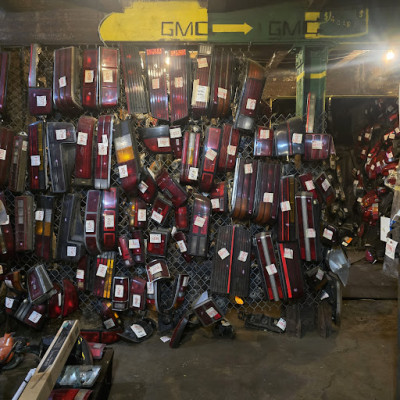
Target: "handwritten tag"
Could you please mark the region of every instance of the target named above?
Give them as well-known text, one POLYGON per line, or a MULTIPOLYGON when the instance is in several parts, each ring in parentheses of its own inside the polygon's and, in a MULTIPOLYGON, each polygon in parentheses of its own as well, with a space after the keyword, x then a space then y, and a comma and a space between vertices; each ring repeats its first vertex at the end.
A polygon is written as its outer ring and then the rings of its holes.
POLYGON ((153 78, 152 81, 152 89, 155 90, 159 89, 160 87, 160 83, 159 78, 153 78))
POLYGON ((147 294, 154 294, 154 286, 153 282, 147 282, 147 294))
POLYGON ((281 209, 284 212, 286 212, 291 210, 291 206, 289 201, 285 201, 280 203, 281 209))
POLYGON ((191 180, 197 180, 198 176, 198 168, 192 167, 190 167, 189 170, 188 178, 191 180))
POLYGON ((239 261, 246 262, 248 256, 248 252, 242 251, 240 251, 238 258, 239 261))
POLYGON ((229 251, 225 248, 223 248, 218 251, 218 254, 222 260, 229 256, 230 255, 229 251))
POLYGON ((35 311, 33 311, 28 318, 28 320, 29 320, 34 323, 38 323, 42 316, 43 315, 35 311))
POLYGON ((95 229, 95 221, 93 220, 86 220, 85 226, 86 232, 87 233, 94 233, 95 229))
POLYGON ((187 251, 187 247, 184 241, 185 240, 180 240, 177 242, 180 252, 183 253, 187 251))
POLYGON ((397 242, 390 238, 387 238, 385 252, 385 256, 386 254, 389 258, 394 259, 395 257, 395 252, 398 242, 397 242))
POLYGON ((14 299, 12 298, 6 297, 5 300, 5 307, 10 309, 11 308, 12 308, 14 301, 14 299))
POLYGON ((282 318, 280 318, 278 322, 276 323, 276 327, 277 326, 283 331, 285 331, 286 327, 286 321, 282 318))
POLYGON ((333 235, 333 231, 329 230, 330 229, 325 228, 323 232, 323 237, 329 240, 332 240, 333 235))
POLYGON ((123 298, 124 294, 124 286, 122 285, 116 284, 115 287, 115 297, 122 298, 123 298))
POLYGON ((217 155, 217 152, 212 149, 208 149, 205 156, 211 161, 214 161, 217 155))
POLYGON ((330 184, 328 180, 326 178, 322 183, 321 185, 325 192, 326 191, 327 191, 331 185, 330 184))
POLYGON ((183 77, 175 77, 174 80, 174 84, 175 88, 182 88, 183 86, 183 77))
POLYGON ((309 238, 314 238, 316 237, 316 233, 315 229, 311 228, 308 228, 306 231, 306 237, 309 238))
POLYGON ((295 133, 292 136, 292 143, 299 144, 301 144, 303 141, 303 134, 295 133))
POLYGON ((75 257, 76 255, 76 246, 67 246, 67 256, 70 257, 75 257))
POLYGON ((84 270, 81 269, 77 269, 76 276, 77 279, 82 279, 80 280, 84 279, 84 270))
POLYGON ((177 128, 172 128, 169 130, 170 134, 170 137, 173 138, 178 138, 182 137, 182 135, 181 128, 179 127, 175 127, 177 128))
POLYGON ((234 156, 236 155, 237 147, 237 146, 232 145, 228 145, 227 151, 228 155, 234 156))
POLYGON ((88 134, 84 132, 78 132, 77 143, 78 145, 85 146, 87 145, 88 138, 88 134))
POLYGON ((312 180, 309 180, 305 182, 305 184, 307 191, 311 191, 315 189, 315 186, 312 180))
POLYGON ((248 163, 250 164, 245 164, 244 167, 245 174, 251 174, 253 171, 252 164, 248 163))
POLYGON ((127 165, 121 165, 123 166, 118 166, 119 176, 121 179, 124 178, 128 177, 128 174, 127 165))
POLYGON ((321 150, 322 148, 322 141, 320 140, 316 140, 312 141, 312 149, 314 149, 321 150))
POLYGON ((137 324, 130 325, 132 330, 138 338, 142 338, 142 337, 146 336, 146 333, 142 326, 141 326, 137 324))
POLYGON ((150 234, 150 243, 161 243, 161 234, 150 234))
POLYGON ((274 194, 272 193, 265 192, 263 196, 263 202, 268 203, 273 203, 274 198, 274 194))
POLYGON ((59 81, 59 88, 62 88, 67 86, 67 83, 66 76, 61 76, 63 77, 60 77, 58 81, 59 81))
POLYGON ((217 92, 217 97, 219 98, 226 99, 227 97, 227 89, 220 87, 218 87, 217 92))
POLYGON ((141 296, 137 294, 133 294, 132 299, 132 306, 138 308, 140 308, 141 304, 141 296))
POLYGON ((197 61, 198 64, 198 68, 207 68, 208 66, 207 58, 198 58, 197 61))
POLYGON ((103 279, 106 275, 107 271, 107 266, 103 264, 99 264, 99 266, 97 270, 96 276, 103 277, 103 279))
POLYGON ((140 247, 140 243, 139 239, 129 239, 129 249, 139 249, 140 247))
POLYGON ((44 210, 37 210, 35 213, 35 220, 38 221, 43 221, 44 217, 44 210))
POLYGON ((105 215, 104 218, 104 224, 105 228, 109 228, 111 229, 115 227, 114 215, 105 215))
POLYGON ((206 219, 202 217, 198 216, 197 215, 194 222, 194 226, 195 225, 201 228, 204 226, 206 219))
POLYGON ((106 83, 113 83, 113 70, 107 69, 103 69, 103 82, 106 83))
POLYGON ((84 75, 84 83, 93 83, 94 81, 94 70, 85 70, 84 75))
POLYGON ((267 266, 266 267, 267 272, 269 275, 273 275, 277 273, 277 270, 275 264, 271 264, 267 266))
POLYGON ((260 132, 260 139, 269 139, 270 137, 270 133, 269 129, 261 129, 260 132))
POLYGON ((196 102, 201 102, 205 103, 208 101, 208 97, 209 87, 207 86, 198 85, 197 88, 196 98, 196 102))
POLYGON ((316 274, 316 278, 319 280, 322 280, 324 276, 324 271, 320 269, 319 268, 316 274))
POLYGON ((220 201, 217 197, 216 199, 211 199, 211 204, 213 209, 219 209, 220 207, 220 201))
POLYGON ((256 103, 256 99, 254 99, 248 98, 246 104, 246 109, 249 110, 255 110, 257 102, 256 103))
POLYGON ((147 191, 148 187, 148 186, 145 182, 141 181, 138 186, 139 189, 141 193, 145 193, 147 191))
POLYGON ((170 138, 166 137, 167 138, 157 138, 157 143, 159 148, 171 147, 170 146, 170 138))
POLYGON ((146 221, 146 209, 138 209, 138 220, 139 222, 143 222, 146 221))
POLYGON ((46 96, 37 96, 36 99, 37 107, 45 107, 47 104, 47 100, 46 96))
POLYGON ((39 155, 34 155, 32 156, 31 157, 31 166, 40 166, 41 162, 40 157, 39 155))
POLYGON ((289 259, 293 259, 293 249, 288 248, 284 248, 284 258, 289 259))
POLYGON ((206 312, 209 317, 212 318, 216 317, 218 314, 218 313, 215 309, 214 307, 211 307, 207 309, 206 312))
POLYGON ((151 220, 152 219, 157 222, 160 223, 163 221, 163 216, 157 212, 155 211, 153 211, 151 216, 151 220))
POLYGON ((59 140, 65 140, 67 136, 66 133, 66 129, 60 129, 56 130, 56 139, 59 140))
POLYGON ((156 264, 150 267, 149 270, 150 274, 154 276, 154 275, 163 271, 162 267, 160 263, 156 263, 156 264))
POLYGON ((106 328, 106 329, 110 329, 116 326, 115 325, 115 324, 112 318, 108 318, 110 319, 105 320, 103 323, 106 328))
POLYGON ((108 152, 108 145, 107 145, 103 143, 98 143, 98 155, 102 156, 106 156, 108 152))

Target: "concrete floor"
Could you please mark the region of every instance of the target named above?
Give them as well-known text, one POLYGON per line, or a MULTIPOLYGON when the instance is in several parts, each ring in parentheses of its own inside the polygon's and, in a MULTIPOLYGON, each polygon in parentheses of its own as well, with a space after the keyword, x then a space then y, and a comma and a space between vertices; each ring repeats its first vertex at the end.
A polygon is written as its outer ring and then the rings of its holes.
MULTIPOLYGON (((235 315, 230 315, 230 320, 235 327, 237 334, 234 340, 212 338, 211 332, 203 328, 197 329, 191 338, 178 349, 170 349, 167 343, 163 343, 157 334, 147 341, 140 344, 117 343, 112 346, 115 350, 114 363, 114 376, 110 399, 160 400, 237 399, 297 399, 345 400, 368 399, 385 400, 394 398, 397 345, 397 302, 392 300, 348 300, 344 302, 342 327, 328 339, 320 338, 316 332, 308 333, 301 339, 273 333, 244 330, 242 321, 237 320, 235 315)), ((30 354, 17 369, 0 374, 0 399, 10 399, 30 368, 35 366, 35 359, 30 354)))

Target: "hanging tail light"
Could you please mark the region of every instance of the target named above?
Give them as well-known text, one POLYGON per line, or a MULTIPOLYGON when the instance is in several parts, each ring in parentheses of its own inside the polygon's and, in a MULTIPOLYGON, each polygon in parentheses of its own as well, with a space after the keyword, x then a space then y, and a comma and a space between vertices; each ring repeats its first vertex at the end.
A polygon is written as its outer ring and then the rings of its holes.
POLYGON ((159 228, 154 230, 150 231, 148 244, 147 247, 147 254, 151 257, 166 257, 167 253, 170 235, 170 231, 167 229, 159 228))
POLYGON ((172 203, 175 207, 179 207, 183 205, 187 201, 188 197, 186 190, 169 175, 166 169, 162 169, 162 171, 157 175, 156 182, 160 190, 172 203))
POLYGON ((294 176, 287 176, 281 178, 279 191, 280 197, 280 205, 278 215, 278 241, 283 242, 296 241, 297 237, 296 233, 295 214, 295 193, 297 192, 297 188, 296 181, 294 176))
MULTIPOLYGON (((15 252, 14 236, 9 215, 7 212, 6 203, 6 198, 4 192, 0 192, 0 220, 1 218, 0 227, 0 260, 7 260, 13 257, 15 252)), ((0 277, 4 272, 4 266, 2 266, 3 271, 0 277)))
POLYGON ((13 140, 14 135, 12 131, 4 127, 0 126, 0 186, 4 187, 7 184, 9 176, 10 164, 12 156, 12 152, 13 140))
POLYGON ((96 255, 101 252, 100 237, 100 217, 101 199, 102 193, 98 190, 89 190, 87 194, 85 216, 85 230, 84 237, 86 249, 90 255, 96 255))
POLYGON ((156 127, 142 128, 139 130, 142 141, 146 148, 152 153, 157 154, 171 153, 172 151, 170 139, 169 126, 167 125, 161 125, 156 127))
POLYGON ((83 107, 91 109, 96 109, 98 106, 98 78, 99 74, 98 59, 98 49, 85 49, 83 52, 83 60, 82 67, 83 71, 82 76, 82 103, 83 107))
POLYGON ((129 277, 114 277, 113 282, 112 309, 116 311, 124 311, 128 309, 129 303, 129 277))
POLYGON ((198 177, 199 169, 198 167, 199 163, 200 141, 201 137, 201 132, 186 131, 184 135, 182 157, 181 165, 180 182, 183 184, 192 184, 197 181, 198 177))
POLYGON ((30 189, 33 191, 42 191, 46 190, 48 185, 47 166, 46 137, 46 131, 45 124, 42 120, 29 125, 28 129, 29 151, 29 162, 30 160, 29 177, 30 189))
POLYGON ((118 188, 113 187, 107 191, 103 191, 102 195, 100 232, 102 248, 104 250, 112 250, 116 248, 117 239, 118 231, 118 201, 119 197, 118 188))
POLYGON ((120 50, 106 47, 99 47, 98 51, 99 63, 98 61, 99 75, 99 103, 100 107, 105 108, 115 107, 118 105, 119 91, 119 51, 120 50))
POLYGON ((133 229, 145 229, 147 225, 147 216, 146 203, 140 198, 135 198, 128 204, 128 208, 129 226, 133 229))
POLYGON ((34 232, 33 205, 34 203, 32 195, 24 195, 15 197, 15 243, 17 252, 26 251, 30 251, 34 250, 33 237, 34 232))
POLYGON ((35 253, 38 257, 47 261, 53 258, 52 244, 53 242, 53 228, 55 196, 40 195, 38 199, 37 206, 35 213, 35 253))
POLYGON ((36 304, 40 304, 51 298, 56 292, 44 266, 40 264, 29 269, 27 273, 27 283, 29 299, 31 303, 36 304))
POLYGON ((261 126, 257 126, 254 135, 254 156, 259 157, 263 156, 270 157, 273 155, 273 149, 274 133, 273 129, 271 129, 261 126))
POLYGON ((9 190, 19 193, 23 192, 25 188, 26 172, 27 168, 28 146, 28 136, 22 131, 19 135, 14 136, 13 143, 11 160, 9 182, 9 190))
POLYGON ((240 137, 239 130, 233 128, 231 124, 224 124, 223 129, 220 149, 219 154, 218 168, 218 172, 229 172, 234 170, 237 156, 240 137))
POLYGON ((189 235, 188 250, 189 255, 194 256, 204 257, 207 255, 208 247, 208 235, 210 218, 211 208, 211 201, 207 197, 200 195, 194 195, 194 199, 192 213, 189 235))
POLYGON ((112 287, 113 278, 115 269, 115 252, 106 252, 97 256, 96 261, 94 275, 94 285, 93 294, 98 297, 106 298, 107 299, 111 299, 112 287))

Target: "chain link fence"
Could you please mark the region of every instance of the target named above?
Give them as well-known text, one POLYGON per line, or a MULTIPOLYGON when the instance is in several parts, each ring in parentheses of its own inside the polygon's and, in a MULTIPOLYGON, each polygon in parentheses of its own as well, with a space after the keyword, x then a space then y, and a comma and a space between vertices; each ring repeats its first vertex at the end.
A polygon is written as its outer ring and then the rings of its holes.
MULTIPOLYGON (((169 245, 167 263, 172 277, 180 273, 186 273, 190 276, 188 291, 181 313, 203 292, 209 289, 216 235, 219 227, 234 223, 228 214, 212 214, 209 241, 210 245, 207 257, 201 260, 194 260, 188 263, 184 260, 172 239, 169 245)), ((36 120, 29 115, 27 106, 28 76, 30 49, 25 47, 5 49, 10 52, 11 59, 8 80, 6 115, 3 116, 3 123, 17 132, 26 131, 28 124, 36 120)), ((266 301, 260 273, 257 263, 253 257, 250 278, 250 294, 243 305, 238 305, 231 297, 216 295, 216 300, 222 311, 226 312, 230 308, 245 308, 246 312, 263 312, 270 315, 279 314, 279 310, 284 304, 266 301)), ((139 150, 143 166, 149 166, 157 158, 167 169, 170 174, 179 180, 180 162, 169 156, 157 156, 150 154, 138 139, 139 150)), ((37 76, 42 78, 42 83, 48 87, 52 86, 53 64, 53 48, 44 47, 40 55, 37 76)), ((64 278, 75 281, 76 265, 72 263, 58 262, 44 263, 52 279, 61 284, 64 278)), ((328 167, 322 163, 303 163, 299 171, 290 160, 285 160, 286 167, 284 173, 298 175, 309 171, 315 176, 328 167)), ((118 225, 120 234, 130 235, 129 219, 127 212, 128 199, 121 189, 120 193, 119 218, 118 225)), ((43 261, 37 258, 33 252, 18 253, 10 266, 14 268, 28 269, 32 266, 43 261)), ((117 257, 115 276, 146 276, 144 267, 127 268, 123 263, 121 258, 117 257)), ((97 309, 98 299, 91 294, 80 292, 80 307, 84 314, 89 314, 97 309)), ((239 154, 243 157, 253 158, 253 137, 242 135, 239 147, 239 154)), ((270 126, 284 121, 294 115, 263 115, 258 121, 259 125, 270 126)), ((123 84, 121 84, 120 102, 119 107, 107 111, 95 112, 85 111, 81 114, 97 117, 102 114, 118 113, 126 104, 123 84)), ((320 293, 316 293, 307 288, 305 298, 301 301, 302 306, 319 303, 320 293)), ((54 232, 57 236, 60 224, 62 196, 58 195, 56 201, 54 232)), ((78 118, 69 119, 55 110, 52 115, 48 116, 48 121, 61 121, 72 122, 76 127, 78 118)), ((14 194, 5 189, 11 221, 14 225, 14 194)), ((87 190, 72 187, 72 191, 81 194, 81 216, 84 217, 87 190)), ((119 178, 117 166, 113 155, 111 186, 119 186, 119 178)), ((146 240, 151 230, 156 227, 150 218, 150 210, 151 206, 147 206, 148 228, 143 232, 146 240)), ((253 235, 267 228, 247 221, 246 225, 253 235)), ((233 182, 233 174, 220 175, 215 180, 233 182)), ((172 292, 172 283, 162 283, 166 286, 163 291, 165 298, 172 292)), ((321 133, 326 131, 326 117, 322 116, 323 125, 319 128, 321 133)), ((314 267, 314 263, 303 263, 305 269, 314 267)), ((170 216, 169 227, 174 225, 173 216, 170 216)), ((197 188, 188 189, 192 194, 197 193, 197 188)), ((144 122, 136 120, 136 128, 144 122)), ((203 132, 206 124, 202 122, 203 132)), ((192 199, 190 195, 189 206, 192 199)))

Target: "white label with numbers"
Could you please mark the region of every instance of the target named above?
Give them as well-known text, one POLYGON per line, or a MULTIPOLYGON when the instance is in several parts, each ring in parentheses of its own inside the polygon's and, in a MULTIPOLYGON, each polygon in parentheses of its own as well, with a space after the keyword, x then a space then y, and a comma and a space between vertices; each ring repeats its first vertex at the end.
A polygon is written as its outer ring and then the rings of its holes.
POLYGON ((161 243, 161 234, 150 234, 150 243, 161 243))
POLYGON ((43 315, 35 311, 33 311, 28 318, 28 320, 29 320, 34 323, 38 323, 39 319, 40 320, 42 316, 43 315))
POLYGON ((32 156, 31 157, 31 166, 40 166, 41 162, 40 156, 38 155, 34 155, 32 156))
POLYGON ((263 202, 268 203, 273 203, 274 198, 274 194, 272 193, 265 192, 263 195, 263 202))
POLYGON ((85 224, 86 233, 94 233, 95 229, 95 221, 93 220, 87 220, 85 224))
POLYGON ((330 184, 328 180, 326 178, 322 183, 321 185, 325 192, 326 191, 327 191, 331 185, 330 184))
POLYGON ((194 222, 194 226, 195 225, 201 228, 204 226, 206 219, 202 217, 198 216, 197 215, 194 222))
POLYGON ((185 240, 180 240, 177 242, 180 252, 183 253, 187 251, 187 247, 184 241, 185 240))
POLYGON ((138 186, 139 189, 141 193, 145 193, 147 191, 148 187, 148 186, 145 182, 141 181, 138 186))
POLYGON ((316 278, 319 280, 322 280, 324 275, 324 271, 320 269, 319 268, 316 274, 316 278))
POLYGON ((107 145, 103 143, 98 143, 98 155, 102 156, 106 156, 108 152, 108 145, 107 145))
POLYGON ((84 83, 93 83, 94 79, 94 70, 85 70, 84 75, 84 83))
POLYGON ((237 146, 232 145, 228 145, 227 151, 228 155, 235 156, 236 154, 237 146))
POLYGON ((288 248, 284 248, 284 258, 289 259, 293 259, 293 249, 288 248))
POLYGON ((182 88, 183 86, 183 77, 176 77, 175 76, 174 81, 175 88, 182 88))
POLYGON ((389 139, 395 139, 395 134, 394 133, 390 133, 389 135, 389 139))
POLYGON ((332 240, 333 235, 333 231, 329 230, 330 229, 325 228, 323 232, 323 237, 324 237, 329 240, 332 240))
POLYGON ((198 176, 198 168, 192 167, 190 167, 189 170, 188 178, 191 180, 197 180, 198 176))
POLYGON ((285 331, 286 327, 286 321, 282 318, 280 318, 276 325, 277 326, 283 331, 285 331))
POLYGON ((3 274, 4 272, 3 267, 4 266, 0 265, 0 274, 3 274))
POLYGON ((176 128, 172 128, 169 130, 170 134, 170 137, 173 138, 178 138, 182 137, 182 135, 181 128, 177 127, 176 128))
POLYGON ((135 307, 140 308, 141 304, 141 296, 137 294, 133 294, 132 299, 132 306, 135 307))
POLYGON ((44 217, 44 210, 37 210, 35 213, 35 220, 38 221, 43 221, 44 217))
POLYGON ((285 201, 280 203, 281 209, 284 212, 286 212, 291 210, 291 206, 289 201, 285 201))
POLYGON ((245 174, 251 174, 253 171, 252 164, 248 163, 250 164, 245 164, 244 166, 244 170, 245 174))
POLYGON ((217 97, 219 98, 226 99, 227 97, 227 89, 220 87, 218 87, 217 92, 217 97))
POLYGON ((248 252, 242 251, 240 251, 238 258, 239 261, 246 262, 246 261, 248 257, 248 252))
POLYGON ((218 251, 218 254, 222 260, 229 256, 230 255, 229 251, 225 248, 223 248, 218 251))
POLYGON ((220 207, 220 201, 217 197, 216 199, 211 199, 211 204, 213 209, 219 209, 220 207))
POLYGON ((123 166, 118 166, 119 176, 121 179, 124 178, 128 177, 128 174, 127 165, 121 165, 123 166))
POLYGON ((14 301, 14 299, 7 297, 5 299, 5 304, 6 308, 12 308, 14 301))
POLYGON ((198 85, 197 87, 196 102, 202 102, 204 103, 208 101, 208 95, 209 87, 207 86, 198 85))
POLYGON ((0 160, 5 160, 6 158, 6 150, 2 149, 0 149, 0 160))
POLYGON ((312 149, 314 149, 321 150, 322 148, 322 141, 320 140, 316 140, 312 141, 312 149))
POLYGON ((398 242, 395 241, 390 238, 387 238, 385 252, 385 256, 386 254, 389 258, 394 259, 395 257, 395 252, 398 242))
POLYGON ((66 86, 67 85, 66 76, 63 76, 59 78, 59 88, 62 88, 66 86))
POLYGON ((77 268, 76 277, 78 279, 84 279, 84 270, 78 269, 77 268))
POLYGON ((161 223, 163 219, 163 216, 157 212, 155 211, 153 211, 151 217, 151 219, 155 220, 156 222, 161 223))
POLYGON ((140 247, 140 243, 139 239, 129 239, 129 249, 139 249, 140 247))
POLYGON ((37 96, 36 99, 37 107, 45 107, 47 104, 47 100, 46 96, 37 96))
POLYGON ((217 152, 212 149, 208 149, 205 156, 211 161, 214 161, 217 155, 217 152))
POLYGON ((162 267, 160 263, 156 263, 156 264, 150 267, 149 270, 150 274, 153 275, 154 275, 158 273, 162 272, 162 267))
POLYGON ((105 215, 104 218, 104 224, 105 228, 110 228, 110 229, 114 228, 115 224, 114 217, 114 215, 105 215))
POLYGON ((312 180, 309 180, 305 182, 305 184, 307 191, 311 191, 315 189, 315 186, 312 180))
POLYGON ((75 257, 76 255, 76 250, 77 252, 76 246, 67 246, 67 256, 70 257, 75 257))
POLYGON ((270 275, 272 275, 277 273, 277 270, 275 264, 271 264, 267 266, 266 267, 267 273, 270 275))
POLYGON ((208 66, 207 58, 198 58, 197 61, 198 64, 198 68, 207 68, 208 66))
POLYGON ((218 315, 218 313, 215 309, 214 307, 211 307, 206 310, 207 315, 211 318, 213 318, 218 315))
POLYGON ((119 298, 122 298, 124 295, 124 286, 122 285, 116 284, 115 287, 115 296, 119 298))
POLYGON ((103 322, 105 327, 107 328, 105 329, 110 329, 116 326, 115 325, 115 324, 112 318, 110 318, 108 319, 103 322))
POLYGON ((170 146, 170 138, 166 137, 164 138, 157 138, 157 143, 159 148, 171 147, 170 146))
POLYGON ((103 82, 106 83, 113 83, 113 70, 108 69, 104 69, 103 72, 103 82))
POLYGON ((152 294, 154 294, 154 287, 153 282, 147 282, 147 293, 151 295, 152 294))
POLYGON ((138 209, 138 221, 142 222, 146 221, 146 209, 138 209))
POLYGON ((23 151, 27 151, 28 145, 28 141, 25 141, 25 139, 22 143, 22 145, 21 150, 23 151))
POLYGON ((269 129, 261 129, 260 132, 260 139, 269 139, 270 137, 270 133, 269 129))
POLYGON ((67 136, 66 133, 66 129, 60 129, 56 130, 56 139, 59 140, 65 140, 67 136))
POLYGON ((106 276, 107 270, 107 266, 103 264, 99 264, 99 266, 97 270, 96 276, 99 276, 104 278, 106 276))
POLYGON ((78 145, 85 146, 87 145, 88 138, 88 134, 84 132, 78 132, 77 143, 78 145))
POLYGON ((130 325, 132 330, 138 338, 142 338, 142 337, 146 336, 146 333, 142 326, 141 326, 137 324, 130 325))
POLYGON ((299 144, 301 144, 303 140, 303 134, 295 133, 292 136, 292 143, 299 144))
POLYGON ((246 104, 246 109, 249 110, 255 110, 257 102, 256 103, 256 99, 254 99, 248 98, 246 104))
POLYGON ((308 228, 306 231, 306 237, 309 238, 314 238, 316 237, 316 233, 315 229, 311 228, 308 228))

